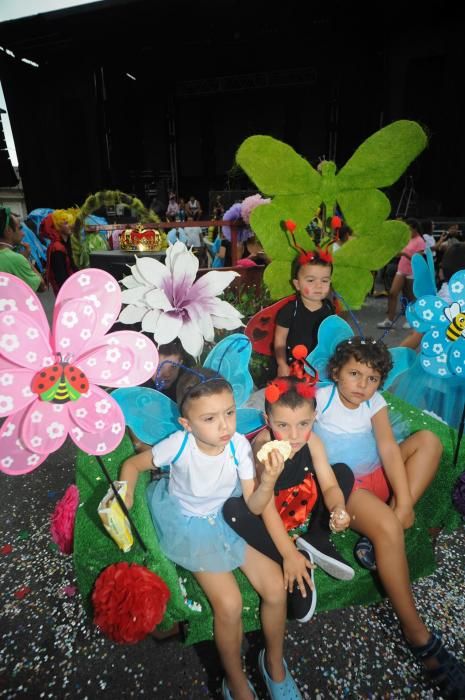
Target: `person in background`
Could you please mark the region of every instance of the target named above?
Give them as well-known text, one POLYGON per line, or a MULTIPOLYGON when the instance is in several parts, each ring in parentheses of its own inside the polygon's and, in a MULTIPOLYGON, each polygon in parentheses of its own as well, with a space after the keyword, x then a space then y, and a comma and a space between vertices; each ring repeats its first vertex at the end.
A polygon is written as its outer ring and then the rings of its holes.
POLYGON ((343 225, 338 229, 337 240, 333 243, 332 248, 332 252, 333 254, 340 250, 343 245, 349 241, 352 237, 352 230, 348 225, 343 225))
POLYGON ((50 238, 50 244, 47 250, 47 278, 56 296, 62 285, 77 269, 73 261, 72 254, 70 236, 71 238, 72 228, 75 222, 78 210, 74 209, 61 210, 57 209, 46 217, 45 217, 41 224, 40 233, 43 238, 50 238))
POLYGON ((169 201, 168 206, 166 212, 166 217, 167 221, 175 221, 179 214, 179 205, 176 199, 176 194, 173 192, 169 192, 169 201))
MULTIPOLYGON (((387 317, 381 322, 377 324, 377 328, 391 328, 394 324, 394 320, 396 316, 398 297, 403 290, 409 301, 413 299, 412 287, 413 285, 413 276, 411 262, 412 256, 416 253, 422 252, 426 249, 426 244, 421 234, 419 221, 413 219, 408 219, 404 222, 410 227, 410 241, 401 252, 396 274, 393 281, 389 292, 387 317)), ((409 324, 406 322, 403 328, 410 328, 409 324)))
POLYGON ((186 204, 186 219, 189 220, 189 219, 198 220, 201 218, 202 210, 200 203, 193 194, 192 194, 186 204))
MULTIPOLYGON (((9 208, 0 207, 0 271, 14 275, 24 281, 35 291, 45 291, 45 283, 38 271, 28 259, 26 255, 16 251, 22 244, 22 238, 23 234, 20 228, 19 220, 18 216, 12 213, 9 208)), ((0 299, 0 311, 2 310, 1 301, 0 299)))

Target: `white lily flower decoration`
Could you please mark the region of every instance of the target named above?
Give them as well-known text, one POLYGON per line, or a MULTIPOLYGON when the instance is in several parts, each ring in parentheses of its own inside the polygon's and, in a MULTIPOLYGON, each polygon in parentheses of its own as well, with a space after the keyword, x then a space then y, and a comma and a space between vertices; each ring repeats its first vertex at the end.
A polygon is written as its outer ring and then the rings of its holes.
POLYGON ((205 341, 214 342, 214 328, 232 330, 243 325, 241 321, 242 316, 230 303, 217 298, 239 273, 234 272, 210 271, 196 281, 199 262, 195 255, 182 242, 178 241, 168 247, 164 265, 154 258, 142 257, 136 258, 136 263, 130 268, 132 274, 122 279, 122 285, 127 288, 122 292, 122 303, 127 305, 122 311, 118 320, 125 324, 141 323, 142 330, 153 334, 155 342, 160 345, 168 343, 178 337, 187 353, 198 359, 202 351, 205 341))

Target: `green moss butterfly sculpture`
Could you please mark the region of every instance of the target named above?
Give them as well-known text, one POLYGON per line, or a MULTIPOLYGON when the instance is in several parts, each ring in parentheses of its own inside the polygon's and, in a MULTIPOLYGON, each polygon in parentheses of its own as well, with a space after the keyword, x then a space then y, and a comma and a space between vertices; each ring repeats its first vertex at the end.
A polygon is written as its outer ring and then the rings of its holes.
POLYGON ((251 225, 272 261, 265 270, 264 279, 273 299, 279 299, 294 291, 291 285, 291 263, 296 254, 282 230, 281 222, 291 219, 297 224, 295 235, 297 243, 307 250, 313 249, 314 245, 305 229, 322 204, 330 216, 337 202, 342 212, 344 219, 354 232, 354 238, 345 244, 334 257, 333 286, 351 308, 359 309, 372 286, 372 271, 380 269, 406 245, 409 239, 409 230, 406 224, 393 220, 386 220, 391 210, 389 199, 378 189, 392 185, 427 145, 427 137, 424 131, 415 121, 399 120, 378 131, 363 142, 343 168, 337 174, 335 162, 322 162, 321 174, 288 145, 269 136, 259 135, 249 137, 241 145, 236 156, 237 162, 265 196, 273 198, 269 205, 255 208, 251 216, 251 225))

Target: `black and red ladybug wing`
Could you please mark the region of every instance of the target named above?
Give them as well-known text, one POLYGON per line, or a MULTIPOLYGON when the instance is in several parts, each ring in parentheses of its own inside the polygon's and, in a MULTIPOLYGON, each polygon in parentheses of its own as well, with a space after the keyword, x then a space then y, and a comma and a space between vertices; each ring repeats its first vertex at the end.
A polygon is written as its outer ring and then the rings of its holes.
POLYGON ((261 310, 252 317, 246 326, 244 332, 251 341, 253 350, 259 354, 271 356, 274 354, 273 342, 276 323, 276 317, 279 310, 289 302, 295 300, 296 295, 294 294, 280 300, 272 305, 261 310))
POLYGON ((43 369, 36 373, 32 380, 31 387, 32 392, 40 395, 41 394, 47 391, 51 388, 61 379, 63 368, 61 364, 57 363, 52 366, 43 368, 43 369))
POLYGON ((87 392, 89 388, 89 382, 86 376, 83 371, 74 365, 70 364, 65 366, 64 371, 64 375, 66 379, 73 389, 77 391, 82 394, 87 392))

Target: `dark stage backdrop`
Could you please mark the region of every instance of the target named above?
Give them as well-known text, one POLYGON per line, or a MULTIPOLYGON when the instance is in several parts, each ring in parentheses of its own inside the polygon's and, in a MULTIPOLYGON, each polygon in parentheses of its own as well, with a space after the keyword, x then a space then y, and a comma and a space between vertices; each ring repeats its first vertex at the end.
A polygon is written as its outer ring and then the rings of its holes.
MULTIPOLYGON (((380 7, 377 16, 358 15, 355 7, 340 9, 335 2, 319 7, 311 2, 312 20, 302 18, 300 0, 270 1, 265 14, 262 3, 225 0, 220 8, 227 13, 221 19, 218 4, 206 0, 195 5, 179 0, 163 4, 144 1, 116 2, 105 1, 100 9, 90 6, 0 25, 0 44, 16 52, 16 60, 0 52, 1 78, 11 119, 28 207, 80 205, 88 194, 106 186, 147 196, 147 183, 158 183, 158 198, 165 199, 167 188, 177 183, 180 196, 195 194, 206 208, 210 190, 254 189, 244 174, 233 167, 235 150, 248 135, 262 132, 284 140, 315 165, 321 156, 333 158, 341 168, 362 140, 388 122, 401 118, 417 119, 430 131, 430 147, 410 169, 417 194, 415 215, 465 215, 464 141, 465 93, 462 87, 464 60, 462 11, 449 9, 439 16, 425 11, 418 18, 414 29, 392 5, 380 7), (37 69, 19 62, 21 54, 38 61, 37 69)), ((388 191, 395 210, 404 180, 388 191)))

